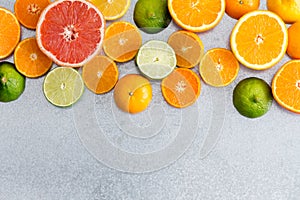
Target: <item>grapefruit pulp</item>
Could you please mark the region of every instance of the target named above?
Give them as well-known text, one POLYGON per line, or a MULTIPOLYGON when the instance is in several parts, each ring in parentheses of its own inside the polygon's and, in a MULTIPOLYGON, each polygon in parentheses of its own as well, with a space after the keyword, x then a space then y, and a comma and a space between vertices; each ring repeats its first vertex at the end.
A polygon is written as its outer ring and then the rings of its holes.
POLYGON ((101 12, 90 2, 83 0, 57 0, 45 8, 41 14, 37 25, 36 32, 37 43, 41 50, 57 64, 62 66, 75 67, 80 67, 90 60, 100 51, 104 35, 105 20, 101 12))

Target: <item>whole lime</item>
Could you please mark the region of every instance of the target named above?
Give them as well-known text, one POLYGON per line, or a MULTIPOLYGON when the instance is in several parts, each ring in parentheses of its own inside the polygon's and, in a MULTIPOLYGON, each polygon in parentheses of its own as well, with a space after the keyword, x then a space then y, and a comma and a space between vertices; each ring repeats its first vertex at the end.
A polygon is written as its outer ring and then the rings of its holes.
POLYGON ((134 14, 134 21, 138 27, 142 29, 144 32, 153 34, 161 31, 169 25, 172 19, 168 9, 167 2, 167 0, 138 0, 136 4, 135 3, 134 14))
POLYGON ((15 65, 9 62, 1 62, 0 65, 0 101, 3 102, 9 102, 17 99, 23 92, 25 88, 25 77, 16 70, 15 65))
POLYGON ((251 77, 244 79, 239 82, 234 89, 233 94, 233 103, 238 112, 242 115, 249 118, 256 118, 261 116, 265 114, 270 108, 272 104, 273 98, 271 89, 269 85, 263 80, 259 78, 255 77, 251 77))

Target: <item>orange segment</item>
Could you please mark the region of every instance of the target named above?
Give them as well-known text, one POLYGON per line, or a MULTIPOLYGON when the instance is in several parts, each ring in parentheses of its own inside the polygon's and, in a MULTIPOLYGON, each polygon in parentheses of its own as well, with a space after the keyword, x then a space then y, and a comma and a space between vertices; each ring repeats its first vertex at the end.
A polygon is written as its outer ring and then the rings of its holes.
POLYGON ((177 31, 170 35, 169 39, 168 40, 168 44, 174 49, 176 56, 177 62, 177 66, 181 67, 190 68, 194 67, 195 66, 200 62, 200 60, 204 53, 204 48, 203 44, 198 35, 192 32, 186 31, 180 30, 182 31, 177 31))
POLYGON ((291 60, 286 63, 278 70, 273 79, 272 84, 272 92, 275 100, 284 108, 296 113, 300 113, 300 60, 291 60))
POLYGON ((132 24, 128 22, 122 21, 118 22, 116 22, 112 23, 109 27, 108 26, 105 32, 105 37, 104 41, 103 46, 104 51, 109 57, 118 62, 125 62, 130 60, 134 58, 138 51, 138 50, 142 43, 142 38, 140 33, 137 27, 132 24))
POLYGON ((22 40, 17 46, 14 52, 14 60, 17 70, 22 74, 27 77, 34 78, 39 77, 43 75, 51 68, 52 64, 52 60, 45 55, 39 48, 38 46, 35 38, 29 38, 22 40))
POLYGON ((83 69, 82 74, 83 80, 88 89, 89 89, 96 94, 102 94, 110 91, 115 85, 118 79, 119 74, 117 66, 115 62, 106 56, 102 56, 98 55, 100 56, 96 56, 90 61, 83 66, 83 69))
POLYGON ((215 48, 208 51, 207 51, 200 63, 199 68, 200 74, 204 81, 211 86, 220 87, 229 85, 230 83, 234 81, 238 74, 239 68, 239 63, 231 51, 221 48, 215 48))
POLYGON ((16 0, 15 4, 14 5, 15 14, 20 23, 27 28, 31 29, 35 29, 39 18, 41 13, 45 7, 46 7, 52 2, 49 0, 16 0))
POLYGON ((269 11, 265 11, 260 10, 256 11, 253 11, 246 14, 238 20, 231 34, 230 42, 232 50, 234 54, 241 63, 247 67, 258 70, 263 70, 269 68, 273 66, 280 61, 285 54, 287 48, 288 40, 287 29, 285 24, 280 17, 269 11))
POLYGON ((162 80, 161 87, 162 92, 163 96, 167 102, 171 105, 175 107, 180 108, 186 107, 194 103, 200 95, 201 87, 200 79, 197 74, 190 69, 184 68, 176 68, 171 74, 162 80))
POLYGON ((14 14, 10 11, 4 8, 0 7, 0 59, 6 58, 7 57, 12 53, 19 41, 21 32, 20 25, 17 19, 14 14))
POLYGON ((127 11, 130 5, 130 0, 88 0, 91 2, 101 11, 104 16, 105 19, 108 20, 115 20, 122 17, 127 11))
POLYGON ((197 32, 201 32, 206 31, 214 27, 219 23, 225 12, 225 0, 200 0, 202 1, 196 0, 185 1, 179 0, 168 0, 168 7, 171 15, 175 22, 181 27, 187 30, 197 32))

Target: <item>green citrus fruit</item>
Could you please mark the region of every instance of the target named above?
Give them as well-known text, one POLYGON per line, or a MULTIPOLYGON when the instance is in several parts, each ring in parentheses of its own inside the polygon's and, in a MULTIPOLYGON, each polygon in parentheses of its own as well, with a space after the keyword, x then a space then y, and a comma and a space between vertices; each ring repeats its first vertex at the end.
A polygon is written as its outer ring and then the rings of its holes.
POLYGON ((250 77, 243 80, 238 83, 233 92, 233 103, 235 107, 239 113, 246 117, 253 118, 259 117, 265 114, 270 108, 272 104, 273 98, 271 89, 269 85, 263 80, 259 78, 254 77, 250 77))
POLYGON ((154 34, 152 33, 157 33, 161 31, 169 25, 172 19, 167 6, 167 0, 138 0, 135 6, 134 11, 134 15, 133 17, 135 22, 137 26, 143 30, 144 32, 154 34))
POLYGON ((9 62, 1 62, 0 65, 0 101, 3 102, 9 102, 17 99, 23 92, 25 88, 25 77, 16 70, 15 65, 9 62))
POLYGON ((56 67, 51 71, 47 74, 44 80, 43 89, 45 95, 48 101, 52 103, 53 105, 61 107, 66 107, 71 105, 78 101, 82 95, 84 90, 84 83, 82 78, 79 72, 76 70, 72 68, 68 67, 56 67))

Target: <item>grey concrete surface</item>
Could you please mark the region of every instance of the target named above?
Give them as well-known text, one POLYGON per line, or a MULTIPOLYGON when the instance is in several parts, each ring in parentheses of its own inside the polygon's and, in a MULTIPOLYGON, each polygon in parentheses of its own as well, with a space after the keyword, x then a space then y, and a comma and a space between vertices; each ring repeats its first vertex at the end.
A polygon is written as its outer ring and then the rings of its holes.
MULTIPOLYGON (((198 101, 199 119, 194 140, 184 154, 179 159, 162 169, 153 172, 136 174, 119 171, 108 166, 96 158, 80 140, 76 124, 81 117, 83 121, 91 116, 90 111, 74 118, 74 110, 90 99, 94 109, 92 114, 96 116, 98 123, 105 122, 104 124, 94 124, 106 131, 111 130, 107 136, 110 142, 123 149, 130 152, 154 151, 158 148, 163 148, 174 137, 173 132, 162 132, 160 137, 147 140, 134 140, 122 135, 122 129, 118 128, 117 121, 111 115, 111 92, 105 96, 97 96, 86 90, 81 100, 72 107, 68 108, 58 108, 50 104, 43 95, 42 86, 44 77, 33 79, 27 79, 25 92, 18 100, 8 103, 0 103, 0 200, 54 200, 58 199, 67 200, 162 200, 237 200, 300 200, 300 115, 289 112, 282 108, 274 101, 270 111, 262 117, 257 119, 248 119, 238 114, 232 104, 232 91, 237 82, 247 77, 254 76, 262 78, 270 84, 274 73, 289 59, 286 55, 282 61, 270 69, 263 71, 254 71, 241 66, 237 79, 230 85, 224 88, 225 94, 224 102, 226 111, 224 124, 221 130, 221 136, 212 152, 205 159, 200 159, 200 147, 210 126, 214 126, 213 116, 211 112, 212 106, 213 91, 219 91, 202 82, 202 92, 198 101)), ((229 48, 229 38, 230 32, 236 21, 225 14, 219 25, 213 29, 204 33, 199 33, 206 50, 216 47, 229 48)), ((166 119, 171 119, 168 130, 177 129, 181 122, 176 116, 182 117, 182 113, 168 106, 159 95, 159 83, 155 82, 153 87, 156 92, 152 102, 162 105, 166 114, 166 119)), ((157 35, 148 35, 143 33, 143 40, 152 39, 167 39, 171 31, 179 28, 172 22, 168 29, 157 35)), ((130 120, 142 126, 147 126, 148 112, 144 114, 130 117, 130 120)), ((136 70, 133 62, 119 64, 120 74, 125 74, 136 70)), ((130 9, 122 19, 133 23, 132 14, 136 0, 132 0, 130 9)), ((0 6, 13 10, 14 0, 0 0, 0 6)), ((34 32, 22 27, 22 39, 34 36, 34 32)), ((265 2, 261 1, 260 9, 266 9, 265 2)), ((13 61, 12 56, 5 60, 13 61)), ((92 129, 96 127, 86 127, 92 129)))

